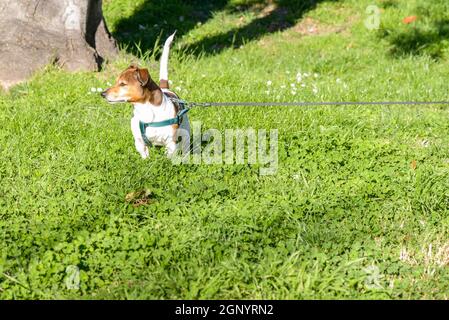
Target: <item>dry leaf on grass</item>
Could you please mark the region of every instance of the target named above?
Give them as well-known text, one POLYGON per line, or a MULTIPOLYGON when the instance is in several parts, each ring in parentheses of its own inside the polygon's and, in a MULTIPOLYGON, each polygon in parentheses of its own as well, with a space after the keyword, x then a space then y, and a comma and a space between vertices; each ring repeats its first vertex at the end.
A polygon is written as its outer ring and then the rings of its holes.
POLYGON ((151 197, 152 193, 150 190, 144 189, 142 190, 141 190, 129 193, 125 196, 125 201, 132 204, 134 207, 138 207, 143 205, 147 205, 151 203, 152 203, 152 201, 151 197))

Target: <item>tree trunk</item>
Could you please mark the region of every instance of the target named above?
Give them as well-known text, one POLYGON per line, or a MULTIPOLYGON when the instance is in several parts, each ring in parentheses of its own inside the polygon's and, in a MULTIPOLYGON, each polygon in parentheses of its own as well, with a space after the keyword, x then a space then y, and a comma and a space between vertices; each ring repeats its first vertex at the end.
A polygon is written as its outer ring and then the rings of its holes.
POLYGON ((107 29, 102 12, 102 0, 0 0, 0 85, 7 89, 11 86, 27 79, 36 70, 50 63, 56 63, 69 71, 92 70, 98 70, 105 59, 109 59, 115 56, 117 52, 116 44, 107 29))

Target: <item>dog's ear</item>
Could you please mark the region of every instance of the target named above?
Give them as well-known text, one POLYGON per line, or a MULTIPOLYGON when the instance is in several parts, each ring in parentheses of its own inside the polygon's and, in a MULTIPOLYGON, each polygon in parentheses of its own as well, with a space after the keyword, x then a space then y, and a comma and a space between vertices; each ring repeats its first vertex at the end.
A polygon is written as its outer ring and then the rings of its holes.
POLYGON ((150 77, 148 69, 144 68, 146 69, 137 69, 136 72, 136 79, 138 80, 142 87, 146 85, 148 82, 150 78, 150 77))

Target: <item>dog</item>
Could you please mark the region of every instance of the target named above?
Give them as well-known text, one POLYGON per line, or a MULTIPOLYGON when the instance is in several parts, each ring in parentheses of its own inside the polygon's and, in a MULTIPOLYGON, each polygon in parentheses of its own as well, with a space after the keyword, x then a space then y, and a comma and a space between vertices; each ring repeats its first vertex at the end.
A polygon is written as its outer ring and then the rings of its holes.
POLYGON ((131 128, 137 150, 144 160, 149 157, 149 147, 152 145, 161 146, 165 146, 166 150, 167 156, 171 157, 181 148, 185 151, 190 148, 190 126, 188 117, 186 113, 188 111, 177 95, 169 89, 168 72, 168 61, 170 48, 176 32, 166 39, 164 45, 160 63, 160 76, 159 85, 157 85, 150 75, 148 69, 139 67, 135 65, 131 65, 119 75, 114 85, 100 94, 110 103, 121 103, 125 102, 132 103, 134 107, 134 115, 131 121, 131 128), (178 138, 182 138, 180 143, 178 138))

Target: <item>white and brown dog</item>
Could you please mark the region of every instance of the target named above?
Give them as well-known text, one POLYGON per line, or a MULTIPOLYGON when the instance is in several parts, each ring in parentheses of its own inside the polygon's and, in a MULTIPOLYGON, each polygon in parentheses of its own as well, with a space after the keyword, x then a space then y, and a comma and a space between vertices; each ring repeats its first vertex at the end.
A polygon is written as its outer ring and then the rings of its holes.
POLYGON ((134 104, 134 115, 131 121, 131 128, 135 142, 135 146, 137 150, 144 159, 149 156, 149 145, 154 145, 165 146, 167 151, 167 155, 172 156, 181 146, 184 151, 190 149, 190 125, 186 112, 182 110, 182 104, 178 103, 178 96, 169 90, 168 73, 168 58, 171 44, 175 35, 173 33, 165 42, 160 64, 160 80, 158 85, 154 82, 149 73, 148 69, 143 69, 136 66, 132 65, 122 72, 113 86, 105 90, 101 95, 110 103, 128 102, 134 104), (179 137, 182 137, 181 142, 178 142, 179 137))

